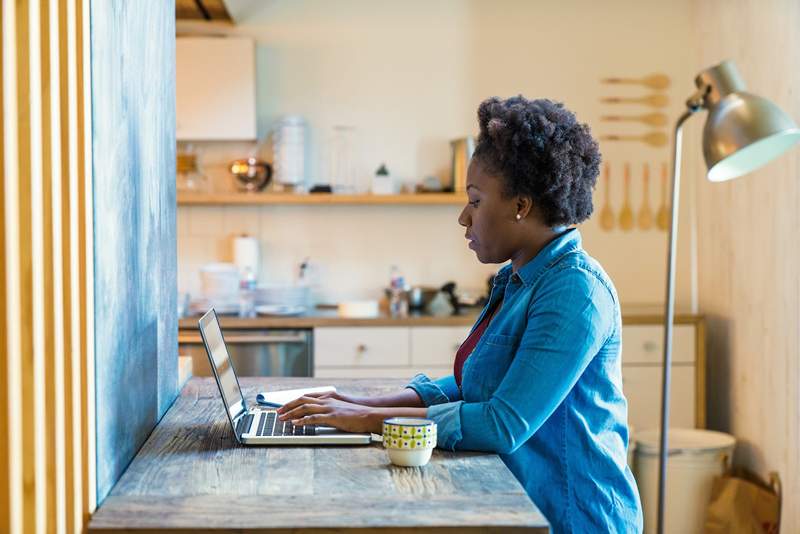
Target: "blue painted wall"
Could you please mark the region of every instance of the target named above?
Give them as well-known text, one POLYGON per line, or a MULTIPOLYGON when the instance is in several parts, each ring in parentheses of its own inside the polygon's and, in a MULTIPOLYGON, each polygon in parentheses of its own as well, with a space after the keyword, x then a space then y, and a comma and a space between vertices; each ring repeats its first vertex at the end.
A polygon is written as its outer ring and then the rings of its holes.
POLYGON ((91 1, 92 143, 94 194, 96 406, 97 422, 97 498, 101 503, 177 394, 175 132, 175 2, 164 0, 95 0, 91 1))

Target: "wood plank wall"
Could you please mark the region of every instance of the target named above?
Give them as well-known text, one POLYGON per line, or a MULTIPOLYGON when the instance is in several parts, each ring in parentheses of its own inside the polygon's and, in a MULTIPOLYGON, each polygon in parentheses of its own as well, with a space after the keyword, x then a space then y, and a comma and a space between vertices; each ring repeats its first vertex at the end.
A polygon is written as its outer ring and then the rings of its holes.
POLYGON ((2 38, 0 104, 0 203, 4 210, 0 223, 0 246, 3 252, 0 267, 0 345, 4 357, 0 361, 0 532, 81 532, 95 506, 94 411, 92 190, 89 93, 89 0, 2 0, 2 38), (44 425, 37 425, 34 416, 48 414, 44 425))
MULTIPOLYGON (((708 318, 708 427, 730 432, 739 439, 734 461, 765 477, 772 470, 780 473, 784 491, 782 532, 800 532, 800 317, 800 146, 795 148, 756 172, 730 182, 710 183, 704 180, 702 168, 697 170, 698 243, 700 308, 708 318)), ((749 91, 772 100, 796 121, 800 121, 800 4, 795 0, 706 0, 696 3, 694 17, 698 39, 698 71, 726 59, 735 60, 749 91)), ((701 151, 699 142, 683 149, 701 151)), ((699 131, 705 117, 692 126, 699 131)))

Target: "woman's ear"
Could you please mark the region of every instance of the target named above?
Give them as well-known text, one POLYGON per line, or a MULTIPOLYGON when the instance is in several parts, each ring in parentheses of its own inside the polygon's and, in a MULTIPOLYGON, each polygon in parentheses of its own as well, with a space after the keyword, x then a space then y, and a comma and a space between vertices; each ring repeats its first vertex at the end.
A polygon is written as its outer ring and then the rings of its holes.
POLYGON ((516 201, 517 215, 517 220, 521 220, 525 218, 530 215, 533 207, 532 201, 530 197, 524 196, 518 196, 516 201))

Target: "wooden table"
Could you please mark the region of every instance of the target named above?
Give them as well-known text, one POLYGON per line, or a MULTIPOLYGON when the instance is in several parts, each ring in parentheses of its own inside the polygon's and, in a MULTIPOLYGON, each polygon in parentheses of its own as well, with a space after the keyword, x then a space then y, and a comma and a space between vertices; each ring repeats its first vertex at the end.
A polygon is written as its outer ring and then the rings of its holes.
MULTIPOLYGON (((424 532, 474 533, 549 532, 546 520, 496 454, 435 451, 429 464, 419 469, 392 466, 380 444, 342 447, 238 447, 232 434, 214 382, 208 378, 192 378, 92 518, 89 532, 242 532, 289 533, 375 532, 387 533, 424 532)), ((329 384, 330 380, 306 378, 244 378, 241 384, 251 404, 257 392, 267 388, 283 389, 329 384)), ((336 379, 340 391, 356 394, 377 394, 403 387, 403 380, 336 379)))

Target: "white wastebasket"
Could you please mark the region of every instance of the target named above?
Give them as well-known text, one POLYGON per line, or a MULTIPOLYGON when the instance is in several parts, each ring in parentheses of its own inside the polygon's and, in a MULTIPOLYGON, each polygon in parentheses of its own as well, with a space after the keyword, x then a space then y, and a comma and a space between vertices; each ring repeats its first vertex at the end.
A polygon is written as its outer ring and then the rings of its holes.
MULTIPOLYGON (((723 474, 728 468, 735 443, 735 437, 724 433, 704 430, 674 428, 669 430, 665 514, 664 524, 666 533, 685 534, 702 533, 706 510, 714 477, 723 474)), ((645 533, 656 533, 658 499, 659 429, 642 431, 637 430, 634 469, 643 506, 645 533)))

